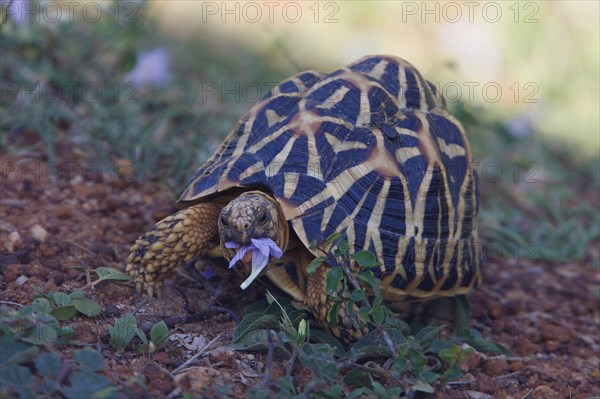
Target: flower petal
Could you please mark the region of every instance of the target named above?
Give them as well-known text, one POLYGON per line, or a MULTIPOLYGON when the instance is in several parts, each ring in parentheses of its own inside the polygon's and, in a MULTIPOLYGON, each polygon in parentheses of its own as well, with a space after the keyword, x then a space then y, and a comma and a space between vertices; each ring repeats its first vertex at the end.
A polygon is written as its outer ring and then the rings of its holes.
POLYGON ((261 252, 262 254, 274 256, 277 260, 281 257, 283 253, 281 249, 277 245, 274 241, 269 238, 261 238, 257 239, 251 239, 253 245, 257 247, 261 252))
POLYGON ((250 275, 239 287, 244 290, 259 276, 263 269, 267 266, 268 262, 268 257, 264 258, 260 251, 256 250, 253 253, 252 271, 250 275), (260 261, 258 260, 260 257, 260 261))
POLYGON ((229 264, 229 268, 231 268, 240 260, 244 257, 248 250, 253 249, 255 248, 252 246, 242 246, 236 254, 231 260, 229 264))

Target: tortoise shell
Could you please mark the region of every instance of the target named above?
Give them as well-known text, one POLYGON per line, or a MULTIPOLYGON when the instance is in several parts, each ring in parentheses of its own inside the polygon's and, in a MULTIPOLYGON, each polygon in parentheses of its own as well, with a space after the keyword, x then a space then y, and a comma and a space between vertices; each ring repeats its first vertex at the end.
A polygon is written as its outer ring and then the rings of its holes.
MULTIPOLYGON (((333 233, 340 232, 347 238, 351 252, 371 250, 382 265, 373 271, 381 280, 383 289, 398 298, 424 298, 465 293, 479 280, 480 254, 477 235, 478 185, 465 132, 459 121, 449 114, 442 96, 410 63, 393 56, 368 56, 329 74, 316 71, 302 72, 282 82, 272 90, 245 115, 216 152, 198 171, 182 195, 179 201, 197 201, 232 188, 243 187, 264 189, 275 197, 298 237, 307 248, 312 241, 322 242, 333 233)), ((314 249, 312 254, 319 255, 319 249, 314 249)))

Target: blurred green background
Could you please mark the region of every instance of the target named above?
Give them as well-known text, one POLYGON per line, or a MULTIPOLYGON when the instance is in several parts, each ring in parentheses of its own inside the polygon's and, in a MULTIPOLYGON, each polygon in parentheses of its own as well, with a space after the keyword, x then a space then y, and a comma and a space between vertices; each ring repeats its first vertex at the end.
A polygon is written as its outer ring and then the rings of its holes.
POLYGON ((264 3, 163 2, 152 3, 150 13, 165 34, 192 40, 206 36, 212 38, 212 45, 227 53, 231 43, 264 56, 262 61, 291 72, 313 68, 332 70, 367 54, 395 54, 413 62, 429 80, 440 84, 449 100, 462 101, 475 107, 484 107, 489 112, 513 123, 517 132, 526 124, 534 125, 543 134, 578 146, 585 151, 597 153, 600 143, 598 110, 600 85, 599 34, 600 1, 509 2, 418 2, 414 1, 276 2, 270 6, 264 3))
POLYGON ((589 260, 598 265, 598 254, 590 250, 590 244, 597 244, 600 230, 599 208, 600 100, 600 1, 504 2, 417 2, 407 1, 273 2, 127 1, 35 2, 2 0, 1 52, 0 151, 13 154, 42 153, 51 163, 76 155, 110 168, 130 162, 135 166, 135 179, 156 180, 171 187, 175 198, 188 178, 212 152, 250 106, 274 84, 303 69, 334 70, 364 55, 381 53, 397 55, 411 62, 446 95, 451 110, 466 126, 482 183, 482 235, 491 248, 488 257, 509 257, 517 262, 541 260, 556 261, 589 260))

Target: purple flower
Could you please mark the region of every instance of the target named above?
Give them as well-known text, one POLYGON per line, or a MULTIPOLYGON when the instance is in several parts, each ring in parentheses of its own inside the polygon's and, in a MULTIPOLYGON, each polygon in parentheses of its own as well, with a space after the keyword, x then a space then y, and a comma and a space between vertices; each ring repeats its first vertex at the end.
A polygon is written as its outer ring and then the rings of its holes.
POLYGON ((229 268, 232 268, 237 262, 243 258, 248 251, 251 251, 252 255, 252 270, 250 275, 240 286, 240 288, 245 289, 256 279, 269 262, 270 255, 277 259, 281 258, 283 252, 274 241, 268 238, 261 238, 257 239, 251 239, 251 244, 242 246, 235 242, 225 242, 225 248, 240 248, 236 254, 231 260, 229 264, 229 268))
POLYGON ((140 86, 163 86, 169 81, 170 75, 170 56, 166 48, 159 47, 151 50, 143 51, 138 52, 135 66, 125 77, 125 82, 131 82, 140 86))

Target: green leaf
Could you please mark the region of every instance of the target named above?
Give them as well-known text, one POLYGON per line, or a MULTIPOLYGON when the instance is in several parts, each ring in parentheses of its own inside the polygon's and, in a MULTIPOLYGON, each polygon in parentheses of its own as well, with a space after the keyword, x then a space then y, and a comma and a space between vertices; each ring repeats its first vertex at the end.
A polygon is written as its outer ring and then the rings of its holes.
POLYGON ((338 232, 331 235, 326 239, 325 244, 328 245, 338 240, 342 237, 342 234, 338 232))
POLYGON ((359 316, 361 320, 367 323, 371 322, 370 314, 372 310, 371 308, 361 307, 359 309, 359 316))
POLYGON ((412 390, 417 391, 419 391, 427 393, 434 393, 435 389, 428 383, 423 381, 411 381, 411 386, 412 390))
POLYGON ((358 369, 351 369, 343 376, 343 381, 347 386, 352 387, 365 387, 369 385, 371 380, 371 375, 367 371, 358 369))
POLYGON ((257 313, 253 313, 245 316, 236 328, 234 335, 234 342, 236 342, 242 338, 242 337, 250 332, 257 330, 261 330, 265 329, 276 328, 279 326, 279 320, 278 316, 267 314, 257 313))
POLYGON ((115 281, 128 281, 132 279, 130 275, 122 272, 116 269, 107 267, 100 267, 94 270, 98 276, 100 281, 106 280, 115 281))
POLYGON ((247 315, 253 313, 265 313, 268 308, 269 308, 270 304, 266 300, 262 300, 253 303, 245 307, 244 312, 247 315))
POLYGON ((342 302, 335 302, 328 311, 327 318, 329 325, 332 326, 337 325, 339 321, 339 310, 341 303, 342 302))
POLYGON ((48 314, 52 311, 52 307, 47 299, 43 298, 36 298, 32 303, 32 309, 34 313, 39 314, 48 314))
POLYGON ((36 395, 31 386, 18 386, 20 387, 16 387, 17 394, 19 398, 20 399, 36 399, 36 395))
POLYGON ((468 322, 471 312, 471 307, 469 301, 465 295, 461 295, 454 297, 454 299, 456 306, 455 322, 458 336, 463 336, 468 335, 469 331, 468 322))
POLYGON ((365 297, 364 292, 361 290, 353 290, 351 293, 350 297, 351 301, 358 302, 359 302, 366 298, 365 297))
POLYGON ((377 306, 373 308, 373 311, 371 315, 373 322, 380 325, 383 324, 385 317, 383 308, 381 306, 377 306))
POLYGON ((55 305, 60 307, 63 306, 67 306, 71 305, 71 298, 70 296, 62 292, 52 292, 48 294, 50 298, 51 298, 55 305))
POLYGON ((73 304, 78 311, 83 314, 89 317, 94 317, 98 316, 101 312, 101 307, 97 302, 87 299, 74 299, 73 304))
POLYGON ((325 284, 328 294, 335 292, 338 288, 343 277, 343 272, 340 267, 333 267, 328 270, 325 284))
MULTIPOLYGON (((391 357, 391 352, 382 334, 379 330, 374 330, 352 345, 352 350, 356 355, 358 359, 377 357, 391 357)), ((406 338, 400 330, 392 329, 386 329, 387 334, 391 339, 395 346, 400 345, 406 342, 406 338)))
POLYGON ((27 386, 31 384, 32 376, 28 368, 21 366, 14 365, 10 365, 5 367, 4 366, 0 368, 0 386, 27 386))
MULTIPOLYGON (((375 393, 371 390, 365 387, 360 387, 362 388, 357 388, 350 392, 346 398, 349 399, 355 399, 367 397, 375 397, 375 393)), ((369 380, 368 379, 367 383, 371 381, 369 380)))
POLYGON ((427 352, 437 354, 439 357, 439 353, 443 350, 446 349, 450 349, 452 346, 450 341, 442 340, 435 340, 427 347, 427 352))
POLYGON ((387 391, 379 382, 375 381, 373 381, 372 384, 373 390, 377 395, 380 398, 387 398, 389 397, 387 391))
POLYGON ((342 344, 337 338, 332 335, 322 331, 318 329, 311 325, 310 330, 310 335, 311 341, 318 343, 322 343, 326 344, 335 349, 335 355, 339 357, 345 356, 346 352, 342 344))
POLYGON ((415 335, 415 338, 418 343, 424 346, 427 346, 433 342, 436 336, 438 336, 440 332, 445 326, 428 326, 418 331, 415 335))
POLYGON ((338 384, 337 384, 332 387, 331 387, 327 393, 332 399, 338 399, 343 397, 343 392, 342 387, 338 384))
POLYGON ((308 275, 310 275, 317 271, 317 270, 323 263, 327 258, 323 256, 321 256, 312 260, 308 265, 306 270, 308 275))
POLYGON ((63 340, 67 341, 66 343, 74 338, 74 330, 73 326, 65 326, 58 329, 58 336, 63 340))
POLYGON ((260 350, 264 350, 267 348, 266 344, 269 331, 270 330, 265 329, 261 330, 256 330, 250 331, 236 339, 237 340, 233 342, 232 347, 237 350, 244 350, 249 351, 260 350))
POLYGON ((36 357, 39 352, 39 347, 29 343, 21 342, 14 342, 9 345, 0 344, 0 368, 10 364, 19 364, 31 362, 36 357))
POLYGON ((400 374, 405 372, 408 368, 409 364, 408 360, 404 357, 399 356, 395 359, 394 360, 391 367, 391 370, 395 372, 400 374))
POLYGON ((451 367, 445 371, 444 372, 441 376, 441 378, 444 382, 448 382, 460 378, 462 375, 460 368, 461 367, 457 364, 451 367))
POLYGON ((339 239, 337 243, 337 247, 334 253, 336 256, 340 256, 344 255, 348 253, 348 243, 347 241, 343 239, 339 239))
POLYGON ((85 295, 84 291, 80 290, 77 290, 69 294, 69 297, 72 299, 83 299, 85 295))
POLYGON ((50 313, 50 314, 58 320, 64 321, 69 320, 75 315, 77 311, 75 306, 73 305, 70 305, 66 306, 62 306, 54 308, 50 313))
POLYGON ((143 345, 145 346, 149 346, 149 343, 147 338, 144 332, 139 328, 136 329, 136 334, 139 339, 141 340, 143 345))
POLYGON ((104 360, 102 356, 98 351, 89 348, 85 348, 75 352, 74 359, 79 365, 82 369, 82 371, 86 371, 93 372, 101 370, 104 368, 104 360))
POLYGON ((135 336, 137 328, 137 322, 135 318, 132 314, 127 314, 115 321, 115 325, 108 327, 111 338, 109 340, 110 344, 116 349, 120 352, 123 352, 125 348, 133 338, 135 336))
POLYGON ((153 326, 150 332, 150 339, 157 347, 162 345, 165 342, 169 335, 169 331, 168 327, 164 321, 161 321, 153 326))
POLYGON ((478 351, 490 354, 498 354, 506 356, 513 356, 512 352, 508 348, 501 344, 489 340, 483 339, 476 339, 468 343, 478 351))
POLYGON ((110 381, 105 377, 89 371, 79 371, 71 374, 69 381, 71 385, 70 387, 62 389, 62 393, 69 399, 90 398, 96 396, 96 394, 106 388, 111 386, 110 381))
POLYGON ((41 384, 41 391, 45 393, 48 397, 53 397, 55 396, 47 395, 53 393, 59 389, 59 383, 53 380, 51 380, 44 378, 41 384))
POLYGON ((460 337, 460 341, 468 344, 478 351, 493 354, 498 354, 508 356, 513 356, 512 352, 507 348, 503 345, 490 340, 484 338, 478 330, 472 329, 468 337, 460 337))
POLYGON ((378 263, 376 256, 372 252, 363 250, 355 253, 352 255, 352 259, 361 267, 366 268, 371 268, 380 266, 379 261, 378 263))
POLYGON ((29 333, 27 337, 20 338, 22 341, 30 343, 37 345, 42 345, 50 343, 55 342, 58 336, 58 326, 54 325, 50 325, 46 324, 46 325, 37 326, 29 333))
POLYGON ((60 357, 54 353, 49 352, 40 354, 35 360, 35 365, 37 370, 42 376, 51 377, 55 376, 60 369, 61 365, 60 357))
POLYGON ((425 370, 420 373, 419 374, 419 378, 423 381, 428 383, 432 383, 438 380, 441 377, 438 374, 429 370, 425 370))
POLYGON ((51 300, 50 299, 42 287, 35 284, 32 284, 31 286, 34 290, 38 292, 38 294, 33 295, 33 299, 42 298, 49 300, 51 300))

